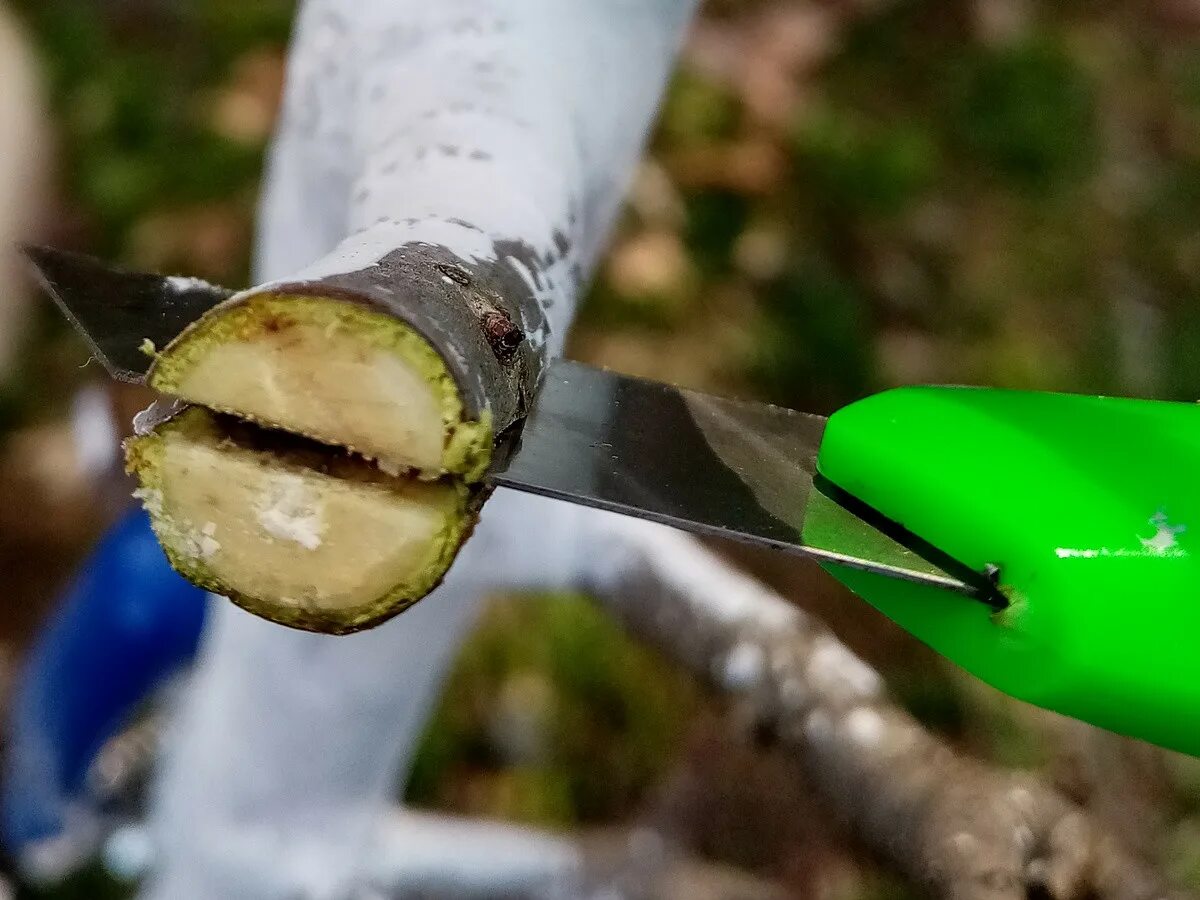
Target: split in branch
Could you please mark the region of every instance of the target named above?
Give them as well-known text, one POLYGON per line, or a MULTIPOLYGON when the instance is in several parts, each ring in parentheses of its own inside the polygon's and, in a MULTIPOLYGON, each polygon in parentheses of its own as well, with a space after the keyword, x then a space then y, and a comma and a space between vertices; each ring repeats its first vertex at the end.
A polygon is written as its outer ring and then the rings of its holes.
POLYGON ((327 633, 345 633, 376 625, 420 599, 439 583, 473 524, 488 489, 482 483, 498 432, 522 418, 537 360, 522 348, 532 300, 519 286, 504 293, 526 301, 526 310, 501 301, 485 276, 443 259, 433 250, 399 251, 363 271, 237 295, 208 311, 158 354, 147 377, 151 386, 187 406, 160 417, 149 416, 127 447, 127 467, 140 478, 140 494, 170 560, 185 577, 274 622, 327 633))

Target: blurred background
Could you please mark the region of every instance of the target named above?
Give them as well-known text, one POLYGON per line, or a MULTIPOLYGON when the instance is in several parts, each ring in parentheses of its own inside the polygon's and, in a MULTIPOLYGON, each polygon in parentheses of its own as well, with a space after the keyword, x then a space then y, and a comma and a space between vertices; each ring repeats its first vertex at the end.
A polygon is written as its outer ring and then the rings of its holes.
MULTIPOLYGON (((628 372, 823 412, 893 384, 950 382, 1200 400, 1200 0, 710 0, 693 30, 614 243, 584 308, 571 352, 628 372)), ((463 653, 427 735, 406 797, 416 805, 564 829, 592 829, 668 815, 697 857, 779 886, 789 895, 852 900, 916 896, 830 822, 790 761, 738 737, 727 712, 684 677, 629 641, 582 597, 498 597, 463 653)), ((259 172, 281 90, 293 2, 279 0, 0 0, 0 242, 32 238, 139 267, 246 285, 259 172)), ((82 556, 127 503, 128 486, 114 473, 116 432, 147 399, 136 388, 114 388, 12 259, 0 262, 0 686, 6 686, 82 556)), ((907 708, 957 746, 1001 765, 1035 769, 1184 882, 1200 890, 1200 764, 1016 704, 960 674, 812 569, 771 556, 731 550, 740 562, 825 619, 854 650, 879 669, 907 708)), ((60 885, 21 888, 28 897, 128 897, 133 882, 99 860, 60 885)))

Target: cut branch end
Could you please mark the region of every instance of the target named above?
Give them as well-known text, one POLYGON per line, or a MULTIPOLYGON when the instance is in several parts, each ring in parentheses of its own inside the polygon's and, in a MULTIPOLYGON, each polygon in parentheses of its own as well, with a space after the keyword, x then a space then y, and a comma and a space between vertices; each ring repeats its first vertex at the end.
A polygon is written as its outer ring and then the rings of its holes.
POLYGON ((193 582, 226 596, 250 611, 280 624, 329 633, 346 633, 369 627, 399 612, 429 592, 440 581, 468 531, 478 505, 478 491, 451 477, 426 481, 389 475, 359 456, 294 435, 267 429, 198 407, 190 407, 127 443, 127 465, 141 480, 140 498, 150 513, 153 526, 174 567, 193 582))
POLYGON ((479 483, 490 459, 494 439, 488 414, 469 419, 458 387, 438 352, 406 321, 349 299, 265 291, 241 295, 212 309, 158 354, 148 376, 150 385, 191 405, 150 427, 127 444, 128 467, 140 479, 140 495, 173 566, 189 579, 272 621, 319 632, 344 633, 369 627, 405 609, 438 585, 474 521, 484 490, 479 483))

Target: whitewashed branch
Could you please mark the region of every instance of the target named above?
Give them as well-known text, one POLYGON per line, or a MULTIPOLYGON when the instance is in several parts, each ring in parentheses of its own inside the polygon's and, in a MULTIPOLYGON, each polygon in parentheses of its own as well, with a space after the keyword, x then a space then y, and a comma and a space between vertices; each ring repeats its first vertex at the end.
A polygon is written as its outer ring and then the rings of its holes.
POLYGON ((574 898, 615 897, 639 900, 784 900, 780 886, 737 870, 689 858, 647 827, 620 828, 563 837, 509 824, 475 821, 424 812, 396 811, 382 822, 369 881, 382 897, 441 897, 459 900, 495 900, 500 897, 536 900, 570 900, 574 898))
MULTIPOLYGON (((363 885, 356 896, 378 900, 438 897, 447 900, 570 900, 574 898, 617 896, 631 900, 779 900, 788 896, 778 884, 730 867, 690 858, 672 849, 654 830, 642 827, 609 829, 577 835, 559 835, 508 823, 474 820, 434 813, 397 809, 378 821, 363 885)), ((153 863, 151 846, 144 826, 130 822, 117 828, 108 836, 102 855, 108 869, 126 880, 139 879, 153 863)))

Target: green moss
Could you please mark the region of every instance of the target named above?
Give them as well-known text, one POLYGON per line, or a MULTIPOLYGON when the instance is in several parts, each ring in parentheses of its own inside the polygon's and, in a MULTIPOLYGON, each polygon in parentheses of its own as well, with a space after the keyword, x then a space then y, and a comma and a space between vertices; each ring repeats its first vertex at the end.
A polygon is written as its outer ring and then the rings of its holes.
POLYGON ((749 372, 768 399, 805 409, 830 410, 849 397, 861 396, 868 392, 873 372, 867 337, 869 333, 868 306, 860 288, 851 278, 810 259, 797 261, 762 291, 762 314, 749 359, 749 372))
POLYGON ((502 817, 546 827, 620 820, 636 813, 645 795, 677 759, 683 738, 702 698, 693 680, 624 633, 618 624, 584 597, 572 593, 502 598, 490 606, 460 654, 437 711, 430 722, 405 793, 410 802, 454 808, 457 812, 502 817), (511 727, 496 727, 516 707, 520 750, 513 755, 511 727), (464 792, 457 787, 465 782, 472 786, 464 792))
POLYGON ((663 106, 659 129, 665 138, 676 141, 709 141, 714 142, 731 138, 735 133, 741 118, 741 109, 736 98, 727 87, 684 67, 670 85, 663 106))
POLYGON ((829 108, 817 114, 805 117, 794 138, 799 173, 805 189, 811 192, 816 205, 844 217, 855 213, 867 216, 894 216, 906 210, 934 182, 939 163, 938 152, 933 136, 927 128, 912 122, 883 125, 862 120, 850 110, 829 108))

